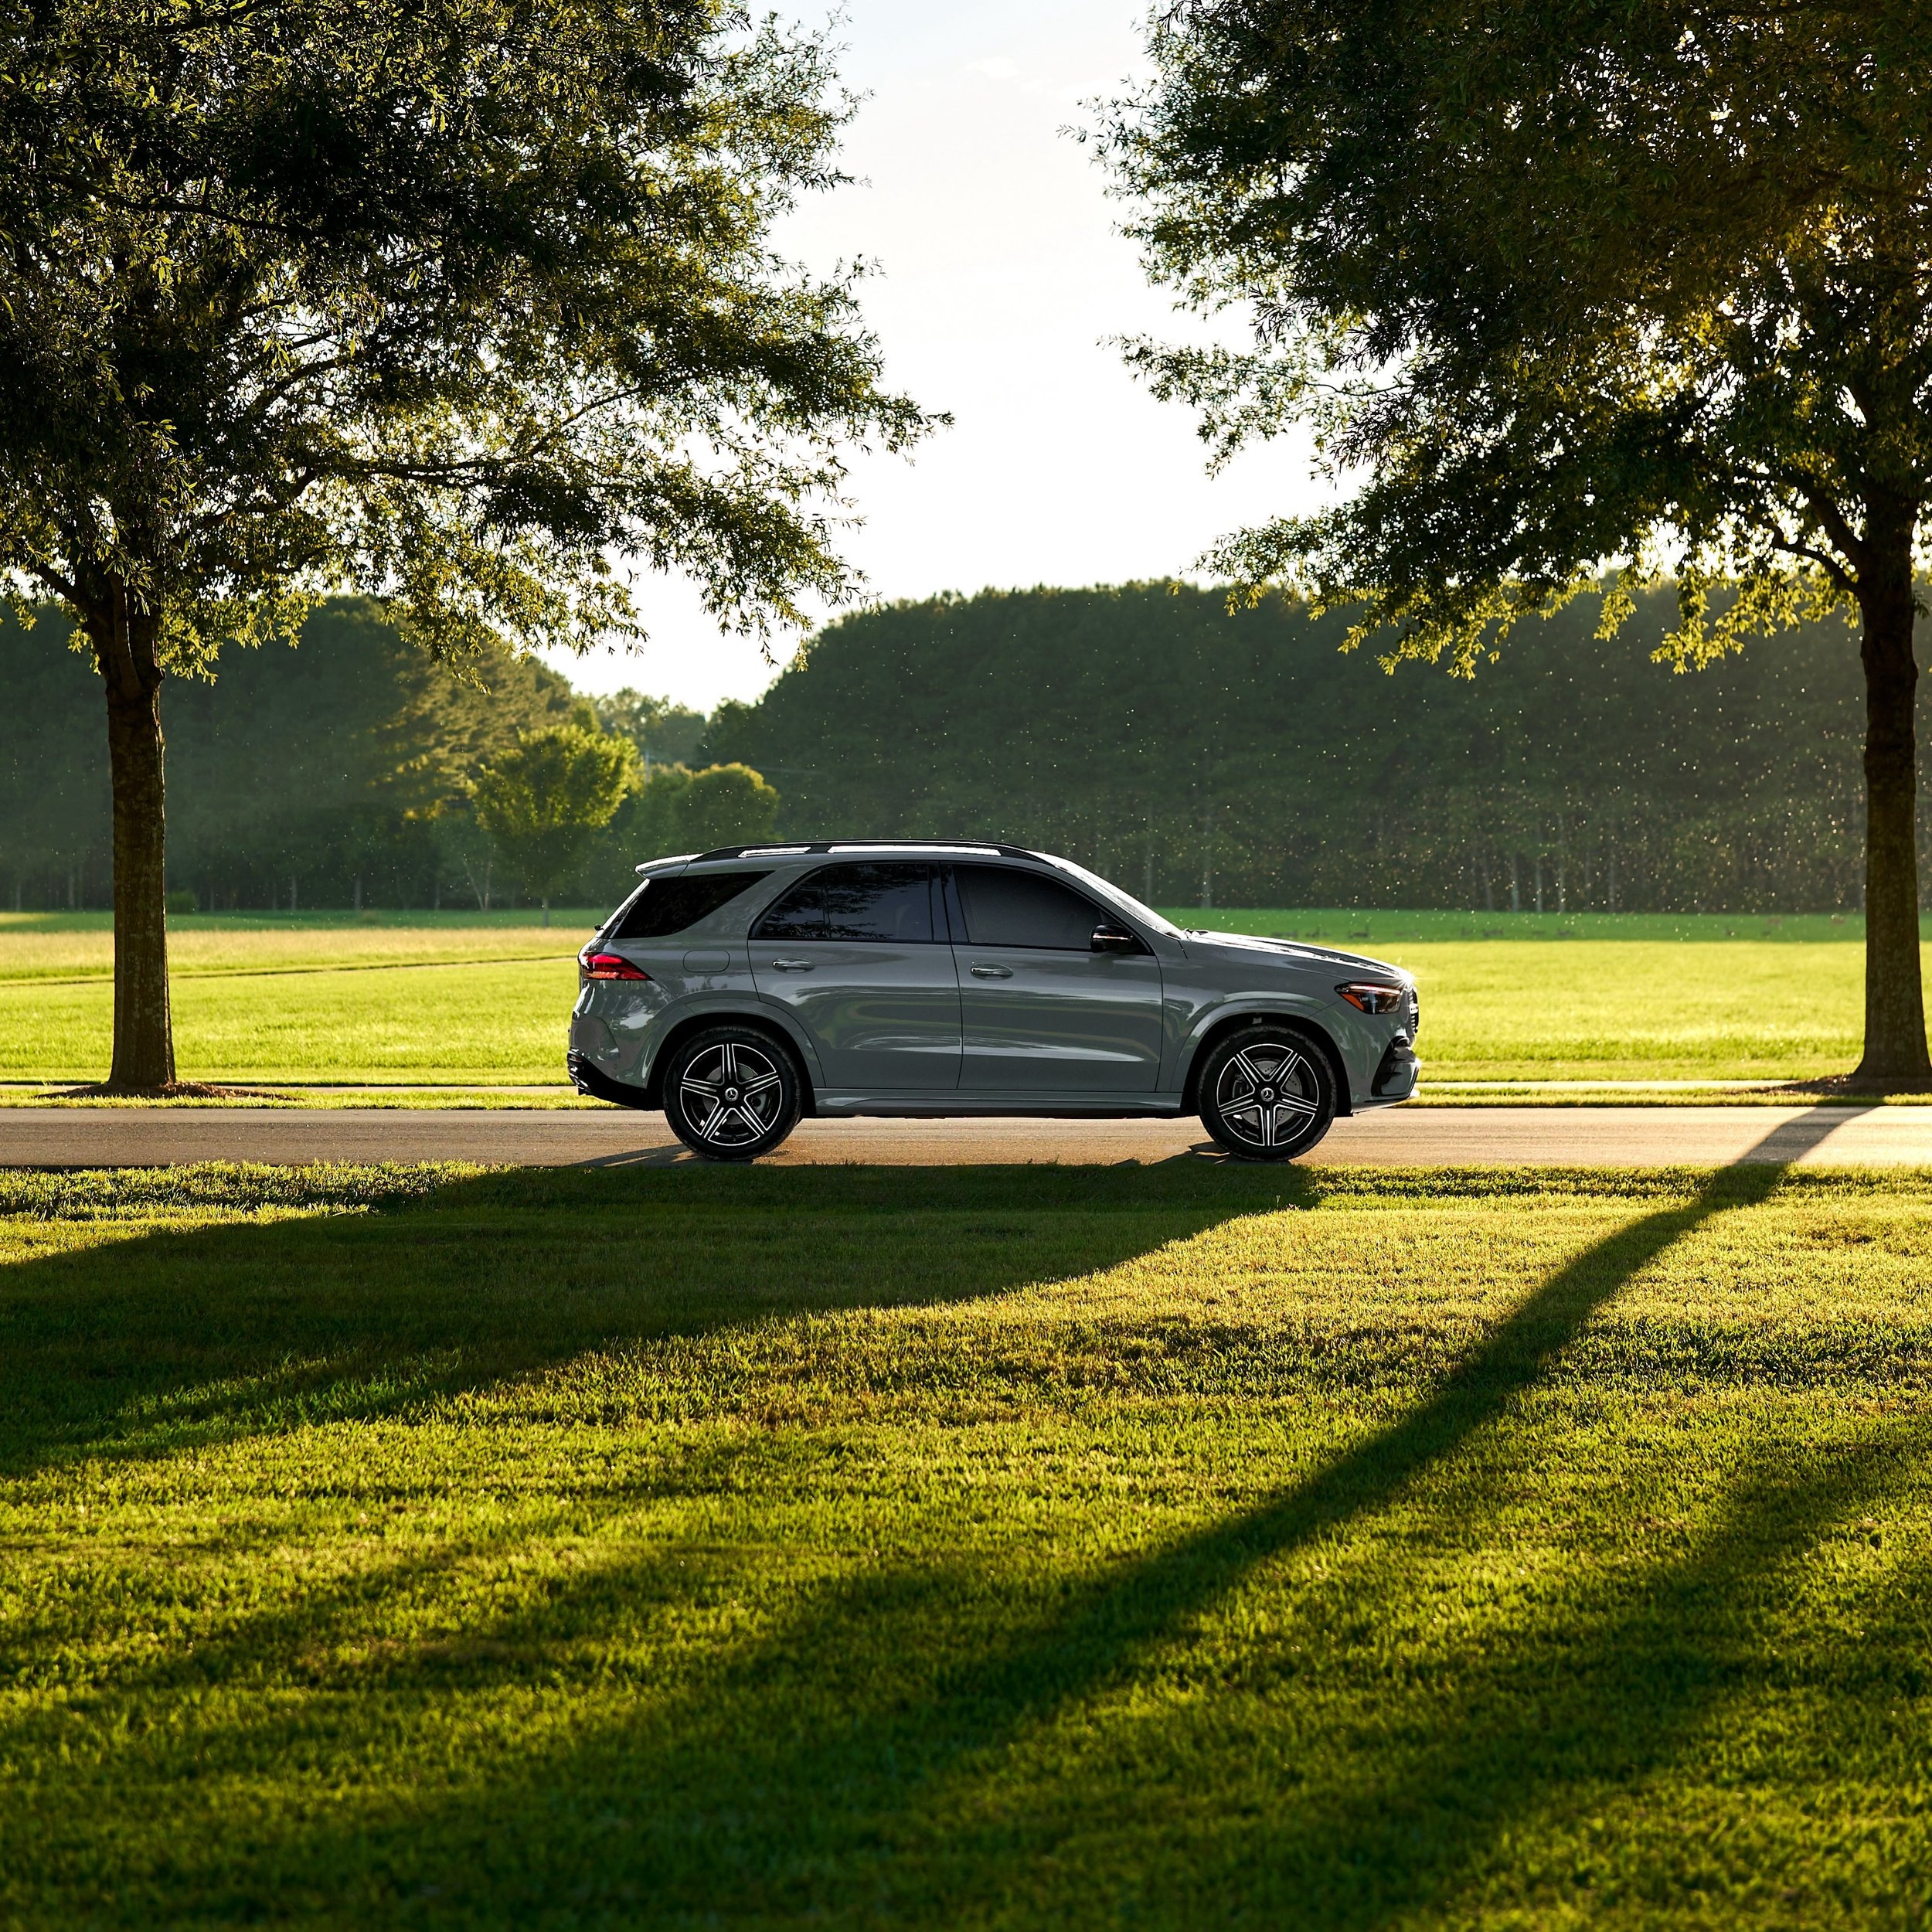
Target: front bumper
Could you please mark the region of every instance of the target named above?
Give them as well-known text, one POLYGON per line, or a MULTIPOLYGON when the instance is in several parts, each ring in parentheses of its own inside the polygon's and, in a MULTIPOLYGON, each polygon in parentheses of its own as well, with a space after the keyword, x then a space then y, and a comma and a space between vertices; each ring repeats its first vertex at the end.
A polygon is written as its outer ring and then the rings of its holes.
POLYGON ((1393 1103, 1412 1097, 1419 1081, 1420 1064, 1408 1036, 1400 1032, 1389 1042, 1372 1078, 1369 1091, 1377 1103, 1393 1103))

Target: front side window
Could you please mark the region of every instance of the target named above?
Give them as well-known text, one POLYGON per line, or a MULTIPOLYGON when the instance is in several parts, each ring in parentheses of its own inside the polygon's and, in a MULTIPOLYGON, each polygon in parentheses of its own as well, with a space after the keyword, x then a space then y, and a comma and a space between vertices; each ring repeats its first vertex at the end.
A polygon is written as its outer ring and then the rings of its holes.
POLYGON ((996 866, 958 866, 954 871, 968 941, 972 945, 1090 951, 1094 929, 1106 917, 1095 905, 1069 888, 1036 874, 996 866))
POLYGON ((769 876, 767 871, 675 876, 649 879, 627 908, 617 927, 610 936, 613 942, 662 937, 684 931, 769 876))
POLYGON ((932 905, 934 869, 926 865, 902 863, 854 863, 822 868, 781 896, 757 922, 752 935, 754 940, 870 941, 900 944, 929 944, 934 939, 932 905))

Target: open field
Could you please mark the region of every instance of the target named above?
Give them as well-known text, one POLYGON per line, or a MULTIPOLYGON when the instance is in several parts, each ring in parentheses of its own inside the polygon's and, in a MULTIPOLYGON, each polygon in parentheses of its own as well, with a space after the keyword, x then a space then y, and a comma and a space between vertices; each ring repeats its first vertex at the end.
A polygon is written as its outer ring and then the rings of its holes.
MULTIPOLYGON (((1864 940, 1862 913, 1785 915, 1415 911, 1362 911, 1358 910, 1171 907, 1160 909, 1176 925, 1311 940, 1358 950, 1412 942, 1630 940, 1710 942, 1744 939, 1804 943, 1864 940)), ((1932 916, 1921 920, 1921 937, 1932 940, 1932 916)))
MULTIPOLYGON (((1629 938, 1583 937, 1537 944, 1449 937, 1461 915, 1261 912, 1205 914, 1233 930, 1322 934, 1325 943, 1362 947, 1414 970, 1424 998, 1422 1049, 1430 1080, 1774 1080, 1812 1078, 1845 1070, 1856 1060, 1862 1016, 1862 947, 1855 923, 1791 920, 1768 938, 1760 922, 1731 921, 1740 937, 1668 937, 1670 926, 1699 932, 1722 922, 1628 917, 1629 938)), ((563 914, 546 931, 529 915, 383 914, 375 918, 182 920, 173 933, 178 1054, 185 1077, 235 1081, 513 1085, 560 1081, 565 1019, 575 992, 572 954, 589 931, 592 914, 563 914)), ((64 1082, 97 1077, 107 1065, 111 1015, 111 934, 102 916, 0 916, 0 1080, 64 1082)), ((1504 930, 1523 940, 1536 915, 1504 930)), ((1591 930, 1624 930, 1596 914, 1591 930)))
MULTIPOLYGON (((197 916, 171 920, 168 936, 174 978, 512 961, 569 957, 603 915, 587 910, 560 910, 546 929, 536 913, 376 913, 335 914, 197 916)), ((111 980, 114 968, 113 921, 109 913, 0 914, 0 979, 57 983, 111 980)))
POLYGON ((741 1925, 1907 1926, 1932 1911, 1932 1177, 1784 1173, 1283 1174, 1182 1164, 1150 1169, 920 1174, 865 1170, 474 1174, 444 1168, 0 1178, 0 1921, 135 1927, 287 1919, 345 1926, 741 1925))

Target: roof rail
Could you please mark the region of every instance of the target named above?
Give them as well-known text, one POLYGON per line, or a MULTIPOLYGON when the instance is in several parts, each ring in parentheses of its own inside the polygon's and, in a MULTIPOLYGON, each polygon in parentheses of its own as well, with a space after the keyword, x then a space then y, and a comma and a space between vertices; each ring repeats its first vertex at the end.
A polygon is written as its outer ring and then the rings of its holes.
POLYGON ((934 838, 910 837, 895 839, 846 839, 807 841, 770 841, 758 844, 720 847, 693 855, 689 862, 696 863, 752 856, 786 856, 861 849, 955 849, 995 853, 1002 856, 1038 858, 1040 855, 1028 849, 990 840, 934 838))

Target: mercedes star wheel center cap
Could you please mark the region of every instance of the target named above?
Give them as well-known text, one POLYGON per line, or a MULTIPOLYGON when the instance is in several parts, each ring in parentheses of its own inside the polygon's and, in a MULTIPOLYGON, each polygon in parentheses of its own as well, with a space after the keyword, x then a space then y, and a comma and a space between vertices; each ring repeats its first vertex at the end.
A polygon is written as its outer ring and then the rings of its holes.
POLYGON ((724 1097, 727 1101, 736 1102, 739 1097, 738 1090, 735 1087, 726 1087, 724 1097))
POLYGON ((1263 1088, 1260 1097, 1264 1101, 1272 1103, 1276 1097, 1274 1090, 1271 1088, 1263 1088))

